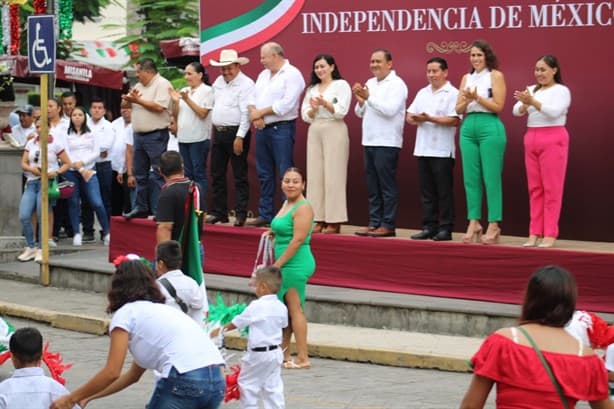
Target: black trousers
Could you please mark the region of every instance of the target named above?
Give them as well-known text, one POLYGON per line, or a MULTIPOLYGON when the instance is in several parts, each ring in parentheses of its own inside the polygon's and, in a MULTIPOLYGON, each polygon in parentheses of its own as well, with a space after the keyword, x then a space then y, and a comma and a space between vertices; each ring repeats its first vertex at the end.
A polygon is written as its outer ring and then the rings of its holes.
POLYGON ((418 168, 421 202, 423 210, 423 224, 424 228, 436 231, 439 229, 445 229, 452 232, 455 220, 454 198, 453 191, 453 171, 455 162, 454 158, 424 157, 418 157, 418 168))
POLYGON ((248 169, 247 158, 249 150, 251 131, 248 131, 243 140, 243 151, 241 155, 235 155, 233 149, 233 145, 238 127, 229 127, 219 132, 214 125, 211 149, 210 165, 212 205, 210 213, 215 216, 224 218, 228 215, 227 192, 227 178, 226 173, 229 161, 230 162, 234 178, 235 202, 235 209, 236 217, 241 218, 246 218, 249 196, 248 169))

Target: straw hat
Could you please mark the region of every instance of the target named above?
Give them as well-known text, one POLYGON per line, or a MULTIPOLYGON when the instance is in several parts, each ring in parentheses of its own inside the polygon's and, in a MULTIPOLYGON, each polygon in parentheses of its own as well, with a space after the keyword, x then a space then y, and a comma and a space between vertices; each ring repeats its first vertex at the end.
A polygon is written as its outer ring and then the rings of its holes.
POLYGON ((249 59, 244 57, 239 57, 237 52, 231 49, 221 50, 219 61, 210 60, 210 64, 217 67, 226 66, 235 63, 242 65, 249 63, 249 59))

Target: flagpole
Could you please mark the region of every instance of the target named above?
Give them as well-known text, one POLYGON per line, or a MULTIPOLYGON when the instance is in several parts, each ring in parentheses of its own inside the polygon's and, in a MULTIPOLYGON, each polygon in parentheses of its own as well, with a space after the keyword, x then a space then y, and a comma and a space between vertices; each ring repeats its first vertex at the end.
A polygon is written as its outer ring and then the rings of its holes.
POLYGON ((47 153, 48 149, 48 112, 47 108, 48 94, 48 74, 41 74, 40 78, 41 114, 40 122, 41 126, 39 135, 41 155, 41 192, 42 196, 40 230, 40 243, 42 247, 42 260, 40 270, 40 284, 46 286, 50 285, 49 264, 49 248, 48 244, 49 230, 48 181, 48 157, 47 153))

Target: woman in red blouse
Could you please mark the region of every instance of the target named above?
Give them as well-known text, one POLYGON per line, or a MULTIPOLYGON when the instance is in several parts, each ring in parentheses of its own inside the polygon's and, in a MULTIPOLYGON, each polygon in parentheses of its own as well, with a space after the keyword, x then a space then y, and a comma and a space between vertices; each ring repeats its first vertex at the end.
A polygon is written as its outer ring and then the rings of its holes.
POLYGON ((614 401, 609 401, 607 373, 603 361, 589 348, 584 346, 564 330, 564 326, 572 318, 576 302, 576 286, 573 275, 558 266, 546 266, 534 273, 528 283, 523 304, 520 325, 533 339, 542 352, 561 388, 567 402, 565 407, 552 381, 533 347, 519 328, 504 328, 489 336, 471 360, 474 372, 470 386, 460 406, 461 409, 483 408, 493 385, 497 387, 496 408, 501 409, 527 409, 532 408, 549 409, 574 408, 577 400, 587 400, 593 409, 614 409, 614 401))

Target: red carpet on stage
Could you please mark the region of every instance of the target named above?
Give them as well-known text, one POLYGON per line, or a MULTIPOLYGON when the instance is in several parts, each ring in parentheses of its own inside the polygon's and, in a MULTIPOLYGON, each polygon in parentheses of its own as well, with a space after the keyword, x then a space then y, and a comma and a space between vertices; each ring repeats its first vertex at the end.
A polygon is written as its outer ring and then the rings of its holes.
MULTIPOLYGON (((312 249, 318 267, 309 284, 354 288, 369 290, 519 304, 528 278, 537 268, 549 264, 558 264, 575 274, 579 289, 578 308, 598 312, 614 312, 614 287, 613 280, 614 254, 548 249, 526 248, 496 245, 492 246, 473 245, 451 242, 442 243, 413 241, 404 239, 381 239, 343 235, 319 235, 312 236, 312 249)), ((262 229, 207 225, 203 239, 205 247, 205 272, 248 277, 251 273, 262 229)), ((133 253, 153 259, 155 247, 155 223, 150 220, 139 219, 127 221, 120 217, 113 217, 111 224, 112 237, 109 255, 110 261, 120 254, 133 253)))

